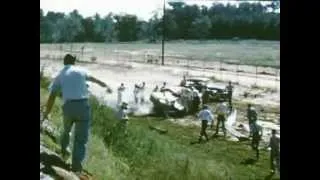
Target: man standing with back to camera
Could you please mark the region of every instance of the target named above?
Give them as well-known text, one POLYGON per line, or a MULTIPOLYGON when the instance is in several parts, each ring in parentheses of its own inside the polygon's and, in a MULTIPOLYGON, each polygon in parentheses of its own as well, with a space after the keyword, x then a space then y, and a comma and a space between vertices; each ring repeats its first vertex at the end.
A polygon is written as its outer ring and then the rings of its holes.
POLYGON ((86 81, 90 81, 96 83, 102 87, 106 87, 108 92, 111 93, 112 91, 105 83, 90 75, 86 72, 78 67, 74 67, 75 62, 76 58, 69 54, 64 57, 64 67, 59 73, 53 81, 50 88, 50 93, 49 98, 46 105, 46 110, 43 117, 46 119, 51 110, 58 92, 62 92, 62 96, 64 103, 62 108, 63 110, 63 121, 64 127, 61 138, 61 152, 64 159, 68 158, 68 153, 69 153, 67 149, 69 144, 70 138, 69 134, 72 128, 72 125, 75 124, 75 136, 73 149, 72 154, 72 169, 77 175, 81 176, 82 167, 82 163, 85 157, 86 149, 86 145, 88 140, 89 132, 89 127, 91 120, 91 110, 88 99, 89 98, 87 86, 86 81))

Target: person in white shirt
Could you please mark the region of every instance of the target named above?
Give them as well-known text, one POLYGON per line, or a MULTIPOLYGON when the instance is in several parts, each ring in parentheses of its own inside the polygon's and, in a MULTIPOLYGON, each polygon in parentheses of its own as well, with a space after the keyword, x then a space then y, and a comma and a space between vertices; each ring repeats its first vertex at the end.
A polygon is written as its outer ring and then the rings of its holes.
POLYGON ((140 88, 140 102, 142 105, 145 101, 145 93, 144 95, 145 91, 145 82, 143 82, 141 87, 140 88))
POLYGON ((226 137, 226 130, 225 125, 226 117, 228 114, 228 108, 226 104, 226 103, 221 101, 217 106, 216 110, 217 116, 218 114, 217 121, 216 131, 214 135, 216 135, 214 136, 218 135, 220 127, 220 123, 222 125, 222 129, 224 134, 224 137, 226 137))
POLYGON ((206 130, 208 126, 208 122, 212 122, 213 124, 212 120, 213 122, 213 115, 209 109, 210 108, 206 105, 205 104, 200 112, 199 111, 198 117, 201 121, 201 129, 200 133, 199 142, 202 140, 202 136, 205 136, 207 142, 209 140, 208 136, 206 132, 206 130))
POLYGON ((134 87, 134 91, 133 91, 135 103, 137 104, 138 102, 138 100, 139 88, 137 84, 135 84, 134 87))
POLYGON ((122 100, 123 94, 126 88, 125 87, 123 83, 121 83, 120 87, 118 89, 118 98, 117 103, 119 106, 122 102, 122 100))

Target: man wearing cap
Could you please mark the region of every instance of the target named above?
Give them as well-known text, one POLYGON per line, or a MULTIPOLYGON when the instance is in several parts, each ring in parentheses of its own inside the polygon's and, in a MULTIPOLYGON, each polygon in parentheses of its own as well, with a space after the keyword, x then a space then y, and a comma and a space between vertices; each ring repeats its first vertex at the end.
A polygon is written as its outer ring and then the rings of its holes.
POLYGON ((217 118, 217 122, 216 131, 214 135, 218 135, 220 127, 220 123, 221 124, 224 135, 225 138, 226 136, 226 132, 225 123, 226 117, 228 114, 228 108, 226 104, 226 103, 221 100, 221 102, 217 104, 216 112, 218 116, 217 118))
POLYGON ((259 159, 259 145, 263 134, 263 130, 261 126, 256 123, 258 122, 254 122, 252 125, 253 129, 252 130, 252 140, 251 145, 252 149, 256 151, 256 157, 258 161, 259 159))
POLYGON ((128 117, 128 112, 127 108, 128 110, 127 105, 129 105, 125 102, 123 102, 118 112, 118 116, 119 124, 120 129, 124 131, 125 134, 127 134, 127 127, 129 118, 128 117))
POLYGON ((85 157, 86 151, 86 145, 88 140, 89 132, 89 126, 91 122, 91 112, 90 105, 88 100, 89 96, 86 82, 89 81, 93 82, 103 87, 107 87, 107 90, 110 94, 112 91, 105 83, 90 75, 84 70, 74 66, 76 58, 71 55, 67 54, 64 58, 64 67, 55 78, 52 83, 50 87, 50 94, 46 106, 46 110, 43 116, 46 119, 49 113, 50 113, 56 97, 59 92, 61 92, 64 103, 62 108, 63 110, 63 118, 64 128, 61 137, 61 152, 64 159, 68 157, 68 149, 70 139, 69 134, 71 130, 73 124, 75 124, 75 136, 72 154, 72 170, 77 173, 81 173, 82 169, 82 163, 85 157))
POLYGON ((206 105, 203 105, 203 107, 201 111, 199 112, 198 117, 201 121, 201 129, 200 133, 199 142, 202 140, 202 136, 205 136, 207 142, 209 140, 207 135, 206 130, 208 126, 208 122, 209 123, 211 122, 213 125, 213 117, 214 119, 213 115, 209 109, 210 108, 206 105))
POLYGON ((279 172, 280 172, 280 138, 276 136, 276 130, 274 129, 272 129, 272 135, 270 139, 269 147, 271 148, 270 155, 270 163, 271 173, 274 173, 276 169, 275 166, 274 161, 276 161, 276 166, 279 172))
POLYGON ((251 137, 252 136, 252 132, 254 127, 253 127, 255 122, 257 121, 257 113, 254 107, 253 108, 251 104, 248 104, 247 113, 247 117, 249 122, 250 134, 249 136, 251 137))

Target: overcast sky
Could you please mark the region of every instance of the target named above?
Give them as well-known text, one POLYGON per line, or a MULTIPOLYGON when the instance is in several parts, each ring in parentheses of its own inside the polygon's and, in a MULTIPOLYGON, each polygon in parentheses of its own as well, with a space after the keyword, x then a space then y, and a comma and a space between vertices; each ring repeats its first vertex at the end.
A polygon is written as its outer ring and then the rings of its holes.
MULTIPOLYGON (((40 0, 40 8, 46 13, 49 11, 69 13, 75 9, 77 9, 79 13, 85 17, 92 16, 98 13, 102 16, 106 16, 109 12, 118 13, 124 13, 137 15, 141 19, 148 20, 152 16, 152 12, 158 9, 158 10, 162 8, 163 4, 163 0, 40 0)), ((214 2, 237 4, 237 1, 230 1, 208 0, 184 0, 185 3, 190 4, 206 5, 210 6, 214 2)), ((167 3, 170 0, 166 0, 167 3)))

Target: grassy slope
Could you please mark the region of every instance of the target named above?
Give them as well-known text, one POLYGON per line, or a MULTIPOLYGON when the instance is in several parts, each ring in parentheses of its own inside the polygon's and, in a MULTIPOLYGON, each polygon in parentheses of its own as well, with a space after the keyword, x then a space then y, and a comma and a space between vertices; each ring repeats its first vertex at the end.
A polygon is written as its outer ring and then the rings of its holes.
MULTIPOLYGON (((241 165, 240 162, 246 158, 254 156, 247 143, 229 142, 221 140, 212 140, 205 144, 200 144, 190 145, 190 142, 198 138, 199 127, 182 127, 169 122, 153 118, 134 118, 130 121, 129 128, 129 137, 125 138, 119 133, 115 127, 115 122, 113 112, 105 106, 101 106, 95 99, 91 99, 93 114, 92 130, 88 148, 89 154, 85 164, 85 168, 96 176, 97 179, 170 179, 182 179, 186 180, 190 179, 264 179, 268 174, 269 161, 267 152, 262 152, 260 161, 253 165, 241 165), (155 125, 168 129, 168 134, 162 135, 148 129, 149 124, 155 125)), ((61 127, 61 101, 57 98, 57 102, 53 110, 51 117, 52 121, 59 127, 61 127)), ((40 89, 41 93, 41 104, 43 104, 47 98, 48 94, 46 89, 40 89)), ((59 149, 59 147, 51 142, 48 138, 44 137, 45 141, 50 144, 52 148, 59 149)))

